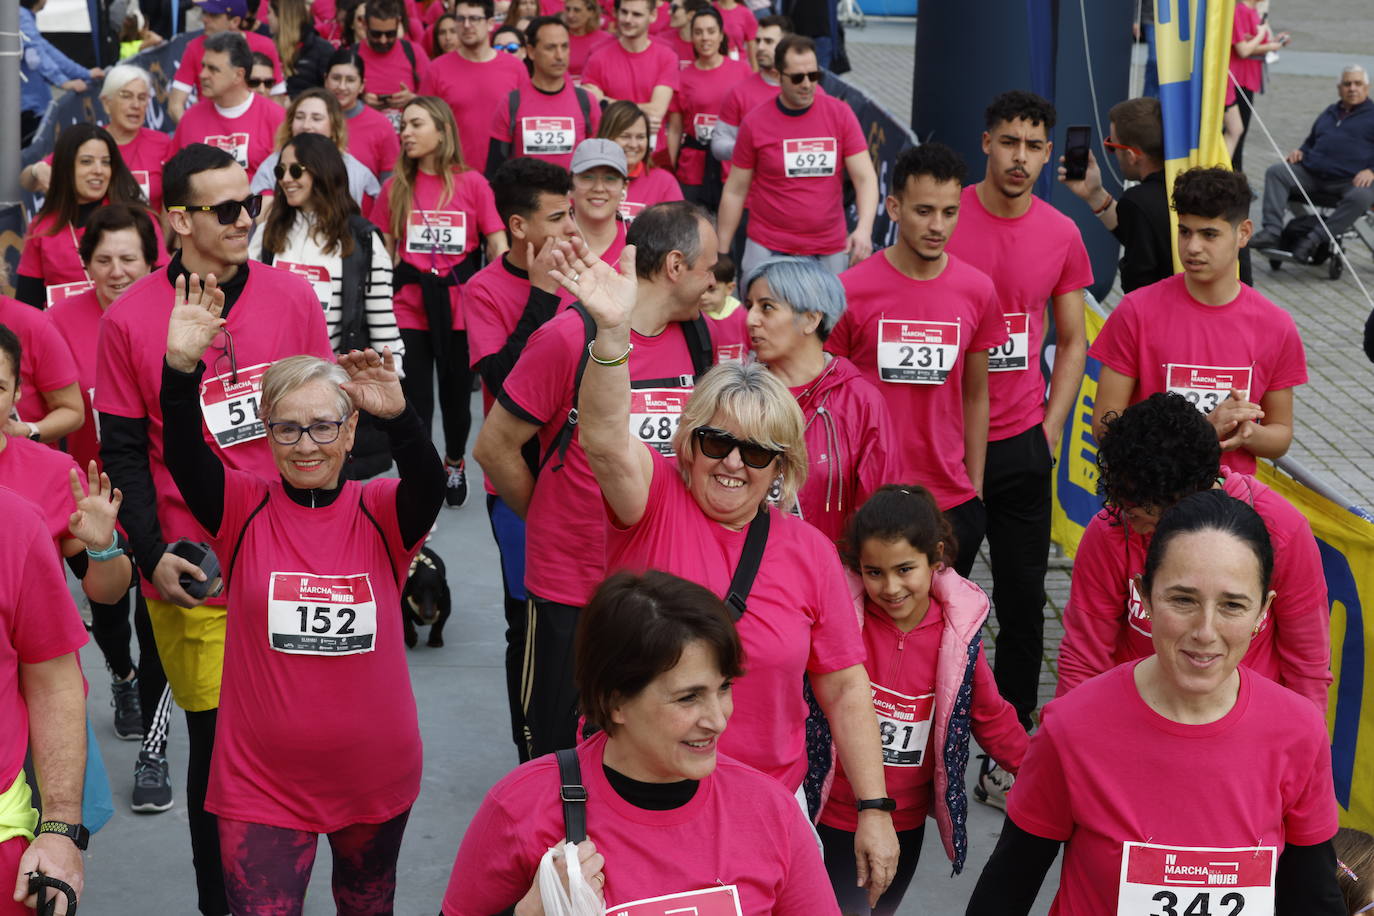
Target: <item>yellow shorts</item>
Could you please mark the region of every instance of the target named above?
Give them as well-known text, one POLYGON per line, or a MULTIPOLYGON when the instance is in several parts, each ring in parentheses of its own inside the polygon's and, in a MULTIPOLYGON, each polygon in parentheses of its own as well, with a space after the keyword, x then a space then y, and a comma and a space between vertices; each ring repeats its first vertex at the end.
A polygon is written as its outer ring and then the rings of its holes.
POLYGON ((202 606, 186 609, 172 603, 149 598, 147 603, 156 643, 175 703, 191 713, 218 708, 222 675, 227 613, 225 607, 202 606))

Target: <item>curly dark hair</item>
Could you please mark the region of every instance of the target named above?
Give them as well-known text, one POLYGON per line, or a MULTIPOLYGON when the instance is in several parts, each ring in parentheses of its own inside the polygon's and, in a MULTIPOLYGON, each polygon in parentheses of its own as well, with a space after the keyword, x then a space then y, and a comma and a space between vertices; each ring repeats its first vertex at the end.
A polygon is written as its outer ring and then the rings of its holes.
POLYGON ((903 193, 910 178, 925 175, 931 177, 938 185, 953 181, 962 184, 966 176, 966 166, 962 158, 951 148, 940 142, 928 142, 902 151, 898 156, 894 165, 890 187, 894 196, 903 193))
POLYGON ((1158 392, 1118 413, 1107 414, 1097 456, 1099 474, 1097 489, 1105 508, 1115 513, 1124 507, 1137 506, 1166 510, 1187 495, 1211 488, 1219 473, 1221 450, 1215 431, 1204 415, 1183 396, 1173 392, 1158 392))
POLYGON ((1048 135, 1053 128, 1056 120, 1056 111, 1052 103, 1037 94, 1022 90, 1012 90, 1003 93, 994 98, 985 110, 985 129, 990 130, 999 123, 1020 119, 1028 121, 1033 125, 1043 124, 1048 135))
POLYGON ((1192 215, 1210 219, 1223 218, 1235 227, 1247 218, 1254 196, 1244 173, 1226 168, 1198 168, 1184 170, 1175 179, 1172 200, 1173 209, 1180 215, 1192 215))

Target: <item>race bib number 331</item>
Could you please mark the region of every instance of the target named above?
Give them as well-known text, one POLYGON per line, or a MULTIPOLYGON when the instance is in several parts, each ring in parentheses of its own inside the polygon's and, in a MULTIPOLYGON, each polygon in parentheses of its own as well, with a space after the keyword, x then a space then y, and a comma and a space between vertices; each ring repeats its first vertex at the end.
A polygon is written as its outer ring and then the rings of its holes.
POLYGON ((1122 867, 1116 916, 1273 916, 1275 904, 1274 882, 1277 854, 1276 847, 1226 848, 1205 847, 1189 848, 1128 842, 1123 844, 1122 867))
POLYGON ((1228 397, 1231 390, 1238 390, 1245 399, 1249 401, 1252 371, 1249 367, 1220 367, 1180 364, 1167 364, 1167 390, 1182 395, 1204 415, 1209 414, 1224 400, 1228 397))
POLYGON ((275 572, 271 576, 268 609, 268 635, 271 648, 284 653, 333 656, 370 652, 375 648, 376 626, 376 607, 368 575, 325 575, 275 572))

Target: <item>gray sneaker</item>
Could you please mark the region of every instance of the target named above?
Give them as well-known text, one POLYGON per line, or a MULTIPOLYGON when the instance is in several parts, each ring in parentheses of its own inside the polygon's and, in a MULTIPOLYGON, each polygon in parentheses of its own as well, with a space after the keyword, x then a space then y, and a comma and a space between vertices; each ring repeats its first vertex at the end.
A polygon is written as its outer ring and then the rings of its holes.
POLYGON ((1005 811, 1007 794, 1014 783, 1015 776, 997 765, 988 755, 978 755, 982 761, 978 783, 974 788, 973 793, 976 800, 986 805, 1005 811))
POLYGON ((154 813, 166 811, 173 806, 173 798, 169 778, 168 762, 164 756, 144 751, 139 753, 134 772, 134 787, 132 797, 132 808, 135 812, 154 813))
POLYGON ((122 740, 142 740, 144 732, 137 677, 125 682, 113 682, 111 686, 112 694, 111 704, 114 709, 114 730, 116 737, 122 740))

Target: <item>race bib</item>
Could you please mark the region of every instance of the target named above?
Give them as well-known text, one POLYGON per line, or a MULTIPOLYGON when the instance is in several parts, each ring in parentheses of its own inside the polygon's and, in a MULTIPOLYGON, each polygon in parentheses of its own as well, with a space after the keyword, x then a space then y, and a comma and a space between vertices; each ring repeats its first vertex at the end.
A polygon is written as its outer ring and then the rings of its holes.
POLYGON ((144 170, 132 170, 132 174, 139 187, 145 201, 151 201, 151 185, 148 171, 144 170))
POLYGON ((94 288, 94 281, 85 280, 69 283, 46 286, 46 301, 49 308, 59 302, 82 294, 94 288))
POLYGON ((539 154, 564 154, 573 152, 575 137, 574 123, 572 118, 553 117, 521 117, 523 149, 526 155, 539 154))
POLYGON ((271 576, 268 607, 268 627, 269 645, 274 650, 290 654, 333 656, 356 654, 374 651, 376 635, 376 605, 367 574, 328 576, 300 573, 273 572, 271 576))
POLYGON ((666 456, 673 456, 672 439, 679 424, 683 410, 692 392, 688 389, 660 389, 632 389, 629 427, 632 437, 651 446, 666 456))
POLYGON ((879 321, 878 360, 880 380, 895 383, 939 385, 945 382, 959 355, 960 325, 956 322, 887 319, 879 321))
POLYGON ((876 684, 872 684, 873 704, 878 717, 884 767, 920 767, 924 762, 934 708, 934 693, 913 697, 898 693, 876 684))
POLYGON ((736 885, 727 885, 645 899, 607 907, 604 916, 742 916, 736 885))
POLYGON ((693 117, 692 127, 695 138, 699 143, 705 144, 711 141, 715 125, 718 121, 718 116, 714 114, 698 113, 693 117))
POLYGON ((821 138, 793 139, 783 141, 784 169, 787 178, 831 176, 835 174, 838 157, 838 146, 836 138, 821 138))
POLYGON ((1006 313, 1004 317, 1009 337, 1008 341, 989 350, 989 358, 988 371, 993 372, 1017 371, 1028 369, 1029 362, 1028 313, 1006 313))
POLYGON ((1204 415, 1210 414, 1229 394, 1232 389, 1239 390, 1246 400, 1250 399, 1252 368, 1238 367, 1231 368, 1178 364, 1167 364, 1167 390, 1183 395, 1204 415))
POLYGON ((238 380, 234 381, 231 374, 210 377, 202 381, 200 388, 202 414, 207 427, 220 447, 224 448, 264 437, 266 429, 259 415, 261 400, 261 378, 271 364, 265 363, 238 371, 238 380))
POLYGON ((1273 916, 1275 909, 1274 883, 1277 855, 1276 847, 1228 848, 1199 847, 1189 848, 1126 842, 1123 846, 1121 875, 1116 916, 1273 916))
POLYGON ((219 148, 231 154, 239 165, 247 169, 249 161, 248 156, 249 136, 248 132, 236 132, 231 134, 210 136, 205 137, 202 142, 208 145, 219 148))
POLYGON ((743 361, 745 354, 745 345, 741 343, 735 344, 723 344, 715 346, 715 364, 731 361, 743 361))
POLYGON ((406 251, 413 254, 426 254, 461 255, 465 252, 466 232, 466 213, 459 211, 412 211, 407 230, 406 251))
POLYGON ((634 218, 645 209, 645 204, 641 202, 622 201, 618 207, 619 214, 624 222, 628 224, 633 222, 634 218))
POLYGON ((1128 590, 1127 595, 1127 604, 1128 622, 1132 629, 1149 638, 1152 632, 1149 618, 1145 611, 1134 576, 1127 579, 1128 590))
POLYGON ((325 267, 277 260, 275 265, 305 279, 310 283, 322 305, 327 307, 332 299, 332 287, 330 274, 325 267))

